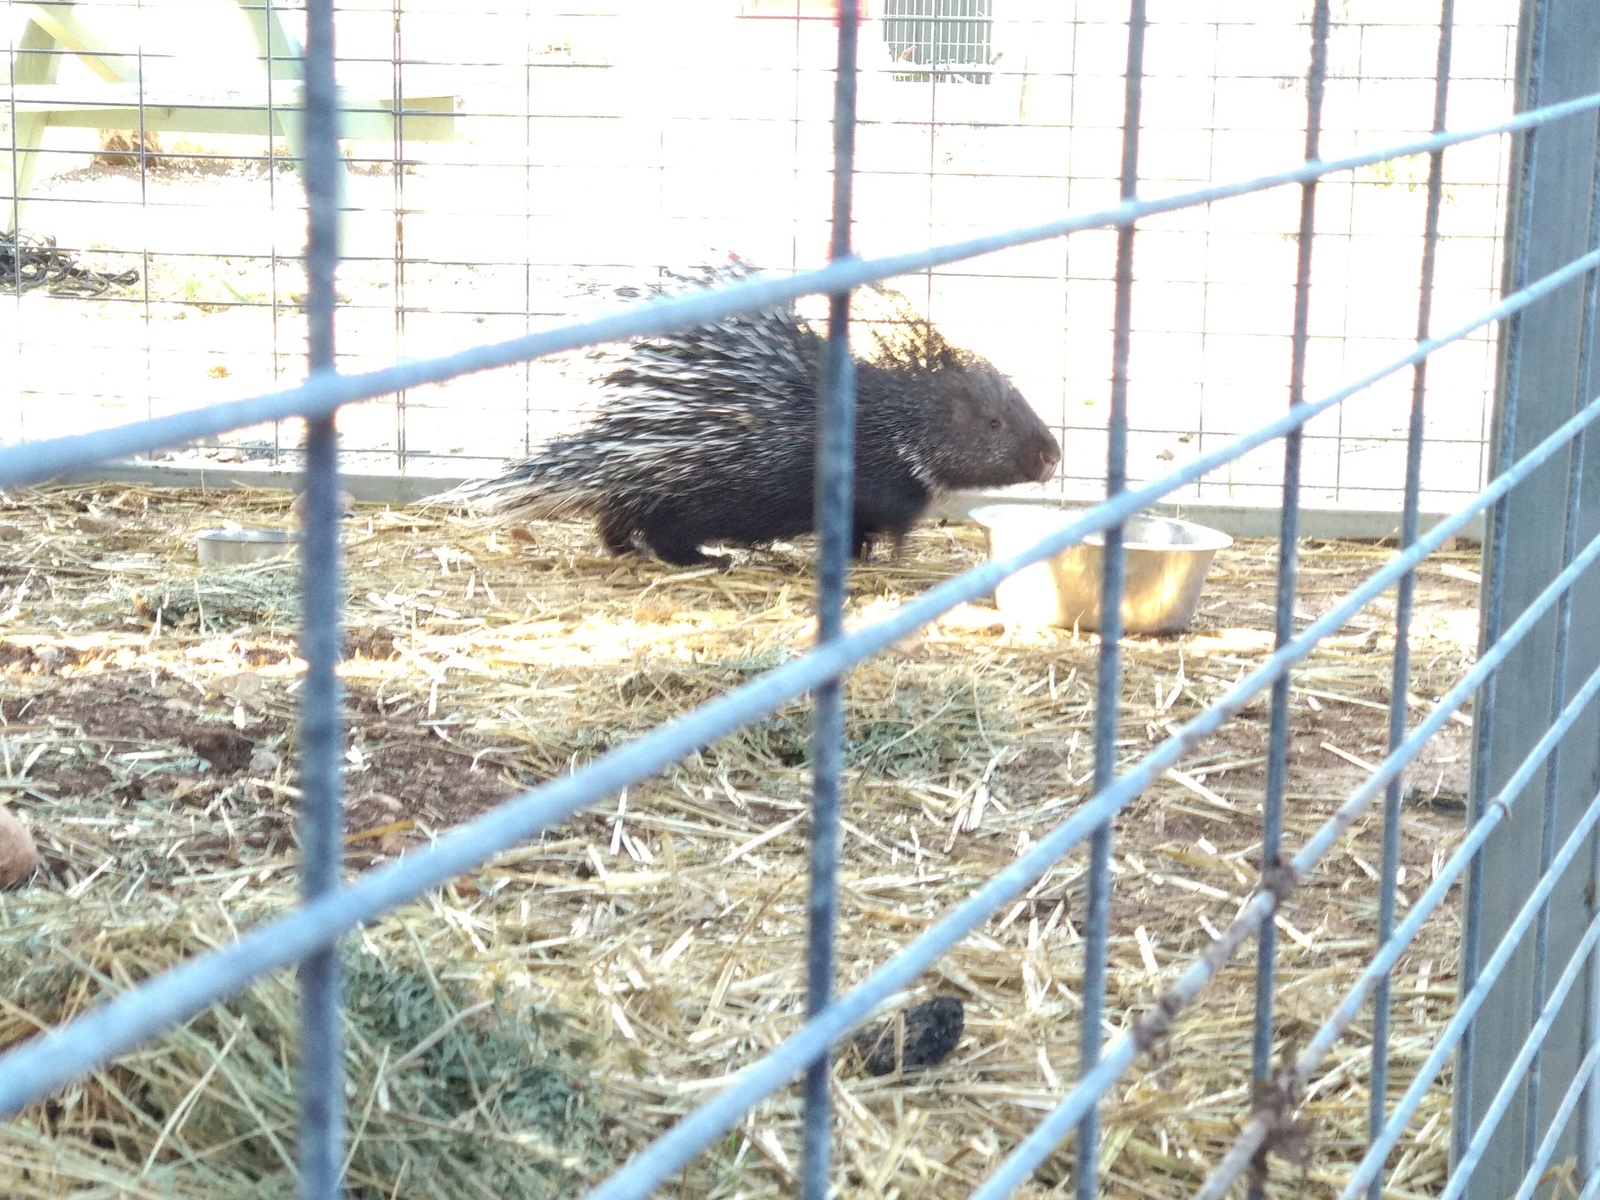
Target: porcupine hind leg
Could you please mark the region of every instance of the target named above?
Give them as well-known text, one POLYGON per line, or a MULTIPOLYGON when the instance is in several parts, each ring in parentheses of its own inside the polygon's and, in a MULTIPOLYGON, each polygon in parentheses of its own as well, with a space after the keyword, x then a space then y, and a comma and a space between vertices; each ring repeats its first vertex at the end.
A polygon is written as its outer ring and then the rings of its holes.
POLYGON ((598 518, 598 529, 603 545, 607 552, 614 556, 621 556, 633 551, 634 528, 632 522, 623 514, 613 511, 605 511, 598 518))

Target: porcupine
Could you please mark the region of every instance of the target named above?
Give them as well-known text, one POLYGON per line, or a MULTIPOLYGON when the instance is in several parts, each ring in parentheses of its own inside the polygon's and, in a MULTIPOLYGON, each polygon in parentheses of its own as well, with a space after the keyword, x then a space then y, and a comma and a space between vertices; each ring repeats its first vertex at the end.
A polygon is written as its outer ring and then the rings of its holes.
MULTIPOLYGON (((603 544, 614 555, 640 547, 673 565, 707 562, 706 543, 757 546, 812 531, 816 407, 825 341, 788 304, 632 343, 598 381, 605 395, 593 420, 493 479, 472 482, 454 493, 506 521, 590 516, 596 519, 603 544)), ((870 360, 857 355, 853 555, 864 558, 874 535, 889 534, 896 546, 935 498, 952 490, 1048 480, 1061 455, 1055 438, 1010 381, 983 358, 952 346, 925 321, 872 330, 878 353, 870 360)), ((703 269, 696 283, 707 286, 748 277, 754 270, 737 258, 727 267, 703 269)))

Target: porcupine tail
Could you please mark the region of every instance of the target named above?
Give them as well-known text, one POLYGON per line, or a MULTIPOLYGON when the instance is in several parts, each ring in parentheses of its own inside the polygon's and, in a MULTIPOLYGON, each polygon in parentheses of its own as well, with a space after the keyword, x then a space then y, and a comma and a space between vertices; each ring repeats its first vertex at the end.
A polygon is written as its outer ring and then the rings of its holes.
POLYGON ((512 464, 495 477, 468 480, 453 488, 424 499, 422 507, 464 510, 493 520, 497 525, 536 520, 574 519, 592 515, 602 489, 594 475, 592 454, 585 452, 583 430, 578 431, 572 436, 549 443, 531 457, 512 464))

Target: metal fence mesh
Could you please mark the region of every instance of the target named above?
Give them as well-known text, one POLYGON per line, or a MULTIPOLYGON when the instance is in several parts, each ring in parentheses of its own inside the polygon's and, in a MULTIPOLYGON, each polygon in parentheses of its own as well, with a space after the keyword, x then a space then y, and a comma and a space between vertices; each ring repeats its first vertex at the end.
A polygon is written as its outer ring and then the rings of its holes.
MULTIPOLYGON (((691 16, 648 5, 444 7, 366 3, 340 7, 340 79, 362 111, 352 114, 341 304, 341 362, 351 371, 600 311, 620 288, 730 249, 772 270, 814 264, 824 251, 833 28, 826 4, 745 2, 740 15, 691 16), (379 138, 392 98, 412 113, 379 138)), ((6 436, 37 438, 273 386, 298 369, 304 337, 297 297, 304 217, 289 139, 162 131, 161 103, 217 87, 254 106, 294 105, 292 47, 274 49, 279 79, 250 91, 258 51, 240 7, 162 1, 94 7, 115 66, 149 93, 143 119, 163 150, 104 165, 93 129, 52 125, 35 157, 23 225, 108 268, 140 270, 139 282, 100 303, 92 333, 77 326, 82 302, 35 300, 0 310, 19 391, 6 436)), ((913 16, 876 8, 865 23, 855 226, 864 253, 958 240, 973 231, 1107 205, 1118 193, 1122 16, 1077 3, 913 16), (959 51, 985 63, 987 86, 896 71, 897 21, 931 22, 922 41, 959 43, 954 26, 982 25, 990 40, 959 51)), ((1248 429, 1282 406, 1297 206, 1288 192, 1270 192, 1148 221, 1130 400, 1130 477, 1147 481, 1248 429)), ((1114 237, 1108 233, 1024 247, 901 282, 927 316, 1005 369, 1067 441, 1059 489, 1092 496, 1104 454, 1114 237)), ((1147 188, 1175 191, 1246 176, 1298 149, 1305 111, 1304 13, 1181 6, 1151 24, 1140 171, 1147 188)), ((1329 179, 1316 218, 1321 245, 1309 331, 1308 385, 1322 390, 1391 356, 1415 296, 1389 284, 1389 262, 1422 223, 1427 165, 1411 156, 1329 179)), ((484 472, 512 446, 539 443, 586 402, 581 358, 530 363, 520 378, 466 379, 344 416, 346 469, 456 477, 484 472)), ((1432 4, 1353 7, 1331 30, 1323 141, 1330 156, 1413 136, 1432 128, 1432 4)), ((1405 385, 1378 386, 1307 431, 1307 503, 1396 508, 1404 454, 1405 385)), ((1496 139, 1461 147, 1447 161, 1439 255, 1441 320, 1467 316, 1493 297, 1501 256, 1506 146, 1496 139)), ((1438 354, 1424 487, 1429 512, 1482 485, 1495 354, 1486 332, 1438 354)), ((1456 128, 1489 122, 1509 108, 1516 5, 1477 3, 1458 20, 1449 108, 1456 128)), ((1187 490, 1196 497, 1271 507, 1282 465, 1270 447, 1187 490)), ((55 47, 51 96, 19 95, 66 123, 108 88, 80 58, 55 47)), ((229 438, 253 461, 282 462, 300 435, 259 428, 229 438)), ((273 6, 288 39, 303 38, 304 8, 273 6)))
MULTIPOLYGON (((1446 1195, 1466 1191, 1514 1096, 1533 1114, 1496 1168, 1532 1196, 1575 1116, 1585 1198, 1597 1194, 1593 1036, 1597 921, 1585 915, 1579 936, 1557 946, 1551 900, 1573 866, 1595 886, 1593 764, 1571 731, 1590 716, 1600 669, 1574 686, 1566 679, 1576 590, 1600 555, 1600 536, 1585 538, 1583 445, 1600 403, 1591 396, 1590 351, 1596 314, 1598 94, 1573 94, 1559 67, 1594 30, 1551 1, 1531 4, 1521 25, 1520 105, 1463 131, 1353 148, 1332 136, 1341 57, 1351 32, 1318 0, 1295 48, 1305 83, 1300 128, 1282 131, 1306 163, 1253 179, 1170 192, 1145 167, 1146 64, 1159 60, 1160 33, 1137 0, 1117 30, 1115 71, 1101 53, 1103 79, 1116 80, 1124 116, 1112 137, 1118 168, 1071 202, 1078 216, 882 255, 865 230, 852 240, 858 55, 867 46, 850 2, 841 21, 795 25, 789 36, 832 39, 839 64, 831 173, 815 157, 811 179, 832 186, 831 264, 382 369, 336 373, 334 268, 340 259, 332 5, 307 10, 303 131, 308 211, 305 384, 250 399, 0 449, 0 487, 34 483, 83 464, 302 416, 308 530, 301 739, 303 906, 0 1057, 0 1112, 11 1113, 267 972, 300 962, 304 987, 299 1185, 304 1196, 338 1193, 343 1124, 334 939, 803 693, 814 693, 810 1019, 591 1193, 597 1197, 646 1196, 796 1075, 807 1074, 802 1194, 827 1195, 832 1175, 827 1049, 1064 856, 1087 845, 1082 1076, 973 1194, 1009 1196, 1076 1130, 1081 1196, 1098 1194, 1099 1114, 1104 1097, 1236 952, 1258 939, 1255 1084, 1234 1149, 1213 1165, 1199 1195, 1218 1197, 1239 1180, 1263 1195, 1273 1160, 1293 1148, 1293 1113, 1327 1054, 1376 997, 1408 940, 1464 875, 1467 892, 1460 1007, 1392 1111, 1375 1085, 1370 1149, 1339 1185, 1347 1198, 1378 1187, 1388 1152, 1439 1072, 1456 1057, 1458 1159, 1446 1195), (781 300, 829 295, 831 371, 819 455, 819 644, 813 651, 440 838, 433 846, 340 886, 336 410, 473 374, 781 300), (831 998, 842 737, 840 679, 853 666, 999 580, 1095 533, 1104 533, 1103 613, 1117 614, 1124 584, 1123 523, 1159 499, 1271 451, 1282 499, 1275 651, 1134 763, 1117 762, 1120 644, 1113 615, 1099 644, 1094 794, 904 949, 846 992, 831 998), (1097 369, 1083 354, 1082 371, 1109 377, 1094 427, 1105 500, 1024 553, 971 570, 906 603, 893 616, 846 633, 841 618, 848 547, 851 397, 845 297, 870 281, 977 261, 1005 264, 1104 239, 1097 277, 1112 318, 1097 369), (1259 883, 1234 920, 1137 1021, 1108 1039, 1101 1027, 1113 817, 1249 702, 1268 695, 1270 727, 1259 883), (1157 479, 1138 469, 1136 435, 1141 363, 1158 355, 1137 317, 1144 297, 1174 283, 1140 273, 1195 232, 1187 213, 1222 212, 1231 197, 1265 197, 1259 221, 1282 242, 1280 328, 1288 329, 1281 375, 1157 479), (1298 848, 1283 845, 1289 673, 1362 607, 1397 586, 1397 640, 1389 753, 1337 812, 1298 848), (1324 485, 1314 475, 1316 438, 1366 396, 1405 437, 1400 549, 1347 596, 1310 621, 1296 615, 1299 502, 1324 485), (1377 948, 1370 966, 1296 1051, 1284 1051, 1274 1009, 1274 911, 1380 798, 1389 837, 1377 883, 1377 948), (1416 258, 1382 275, 1399 301, 1373 337, 1392 349, 1369 359, 1318 333, 1320 212, 1359 204, 1347 177, 1381 164, 1430 156, 1408 243, 1416 258), (1473 669, 1412 727, 1407 702, 1406 640, 1416 566, 1484 513, 1489 521, 1483 648, 1473 669), (1476 794, 1463 842, 1401 913, 1393 851, 1401 819, 1400 776, 1428 739, 1471 700, 1476 794), (1469 472, 1451 489, 1471 493, 1444 521, 1420 533, 1419 512, 1427 486, 1429 385, 1435 363, 1481 363, 1495 325, 1503 331, 1498 424, 1487 450, 1486 485, 1469 472), (1476 149, 1519 133, 1504 294, 1487 306, 1493 230, 1466 238, 1478 264, 1447 288, 1444 226, 1451 146, 1476 149), (1547 177, 1554 151, 1587 146, 1582 203, 1566 201, 1578 254, 1546 262, 1533 184, 1547 177), (1518 954, 1528 964, 1525 1039, 1514 1056, 1466 1036, 1518 954), (1536 873, 1469 871, 1517 806, 1543 791, 1536 873), (1527 366, 1553 348, 1576 382, 1523 387, 1527 366), (1588 1013, 1539 1055, 1582 976, 1588 1013), (1557 477, 1566 510, 1516 504, 1533 486, 1557 477), (1498 668, 1539 659, 1544 676, 1518 675, 1497 701, 1498 668), (1573 319, 1554 342, 1535 318, 1566 303, 1573 319), (1563 815, 1558 753, 1582 802, 1563 815), (1546 533, 1536 570, 1519 542, 1530 527, 1546 533), (1473 1084, 1474 1057, 1505 1066, 1473 1084), (1501 729, 1534 733, 1514 756, 1501 729), (1510 897, 1503 931, 1483 916, 1510 897), (1474 1086, 1492 1089, 1488 1110, 1473 1107, 1474 1086)), ((1430 120, 1412 115, 1413 129, 1446 125, 1454 4, 1427 44, 1438 65, 1430 120)), ((456 345, 470 316, 441 314, 430 336, 456 345)), ((1375 1022, 1371 1059, 1380 1082, 1389 1050, 1383 1016, 1375 1022)), ((442 388, 427 403, 446 407, 461 397, 442 388)))

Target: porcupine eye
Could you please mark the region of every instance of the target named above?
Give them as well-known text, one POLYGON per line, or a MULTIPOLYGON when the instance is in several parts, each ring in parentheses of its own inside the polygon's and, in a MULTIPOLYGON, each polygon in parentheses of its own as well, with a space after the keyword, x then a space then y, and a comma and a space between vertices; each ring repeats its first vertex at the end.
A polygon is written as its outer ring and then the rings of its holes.
POLYGON ((1002 423, 999 418, 991 418, 990 427, 993 430, 997 430, 1001 428, 1002 423))

